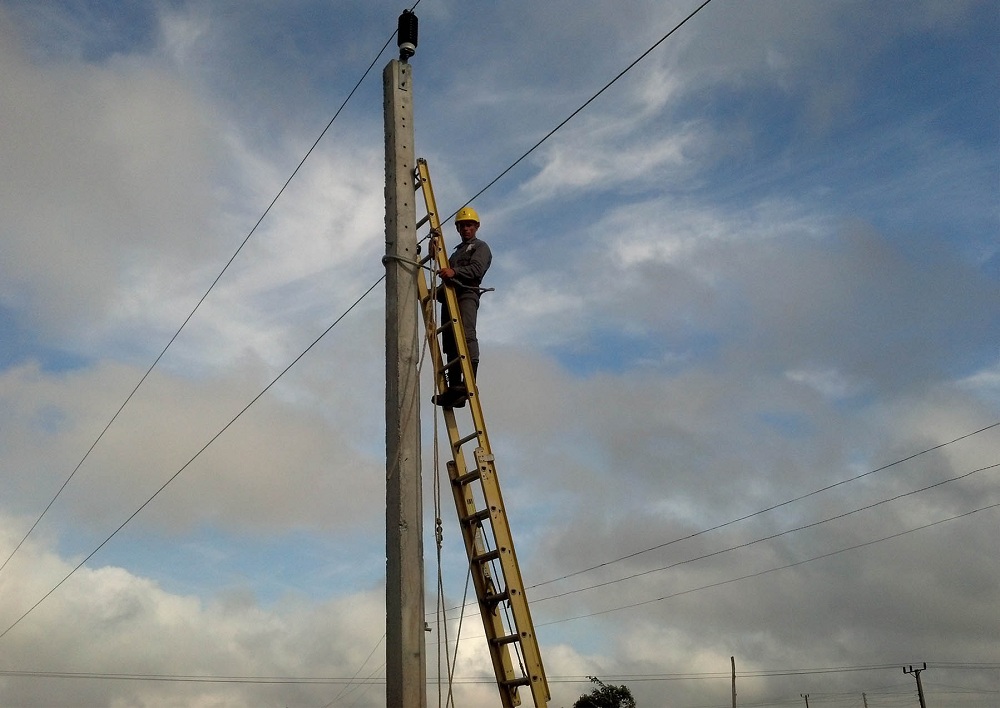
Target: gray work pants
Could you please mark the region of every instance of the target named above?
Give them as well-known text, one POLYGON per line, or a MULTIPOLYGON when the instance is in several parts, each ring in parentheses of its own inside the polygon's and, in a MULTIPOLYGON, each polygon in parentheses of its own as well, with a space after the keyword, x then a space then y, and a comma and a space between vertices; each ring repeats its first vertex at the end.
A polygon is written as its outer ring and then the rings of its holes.
MULTIPOLYGON (((464 293, 460 291, 458 295, 458 304, 460 316, 465 331, 467 348, 472 362, 479 362, 480 352, 476 329, 479 304, 478 294, 472 293, 464 293)), ((442 334, 442 344, 446 361, 458 358, 458 348, 451 328, 446 328, 442 334)), ((446 303, 442 303, 442 322, 451 317, 446 303)), ((450 374, 453 384, 462 378, 457 375, 461 367, 456 367, 450 374)))

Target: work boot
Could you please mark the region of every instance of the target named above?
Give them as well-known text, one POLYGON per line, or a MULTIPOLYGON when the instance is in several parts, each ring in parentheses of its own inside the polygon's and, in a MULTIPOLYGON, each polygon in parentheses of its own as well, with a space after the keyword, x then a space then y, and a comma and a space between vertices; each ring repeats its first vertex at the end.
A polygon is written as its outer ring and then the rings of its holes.
POLYGON ((450 372, 450 380, 452 384, 449 389, 453 396, 453 407, 459 408, 464 407, 468 396, 468 382, 464 381, 462 370, 460 366, 456 366, 454 370, 450 372))
POLYGON ((462 379, 460 368, 459 370, 446 372, 446 390, 442 393, 432 397, 432 403, 447 408, 459 408, 464 407, 468 396, 468 390, 462 379), (450 384, 453 380, 456 384, 450 384))
POLYGON ((467 390, 464 385, 457 387, 449 387, 445 392, 431 397, 432 403, 447 408, 461 408, 465 406, 468 397, 467 390))

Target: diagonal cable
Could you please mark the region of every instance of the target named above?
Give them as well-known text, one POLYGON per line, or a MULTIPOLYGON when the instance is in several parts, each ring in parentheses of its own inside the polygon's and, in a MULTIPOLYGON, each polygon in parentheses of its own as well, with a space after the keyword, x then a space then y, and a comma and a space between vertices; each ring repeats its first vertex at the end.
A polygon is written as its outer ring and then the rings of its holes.
POLYGON ((1000 426, 1000 420, 987 426, 917 452, 905 457, 850 478, 844 479, 826 486, 732 520, 642 550, 552 579, 528 586, 529 589, 535 588, 599 569, 656 550, 724 528, 827 491, 888 469, 989 430, 1000 426))
POLYGON ((839 514, 762 537, 740 544, 676 562, 666 566, 646 570, 611 580, 536 599, 532 602, 538 603, 622 582, 694 562, 710 558, 757 544, 837 520, 893 502, 905 497, 915 495, 946 484, 964 479, 977 473, 1000 467, 1000 463, 996 463, 907 492, 839 514))
POLYGON ((385 279, 384 275, 377 280, 301 353, 289 364, 262 390, 181 467, 116 529, 51 589, 0 634, 1 639, 43 602, 49 597, 108 543, 170 484, 221 436, 252 406, 267 392, 338 324, 369 294, 385 279))
POLYGON ((337 110, 334 115, 311 146, 246 236, 187 316, 94 441, 69 475, 23 537, 0 566, 0 573, 26 541, 82 466, 86 460, 173 344, 243 249, 281 196, 311 155, 386 49, 394 36, 395 32, 388 39, 337 110))
MULTIPOLYGON (((1000 420, 977 430, 964 434, 945 442, 940 443, 863 473, 854 477, 848 478, 796 497, 746 515, 685 536, 608 561, 555 578, 525 587, 530 590, 615 564, 628 559, 715 531, 835 488, 890 468, 989 430, 1000 426, 1000 420)), ((996 466, 992 465, 966 474, 954 479, 958 479, 996 466)), ((932 485, 926 489, 955 480, 951 479, 932 485)), ((448 611, 459 609, 460 605, 448 609, 448 611)))
POLYGON ((867 547, 948 522, 967 517, 979 512, 993 509, 1000 508, 1000 502, 998 502, 963 513, 909 529, 876 539, 840 549, 799 561, 734 578, 666 595, 661 597, 612 608, 582 615, 536 624, 536 626, 545 626, 612 613, 622 610, 634 608, 651 604, 707 589, 718 587, 803 565, 815 561, 835 556, 847 552, 867 547))
MULTIPOLYGON (((550 131, 503 171, 464 203, 469 204, 488 190, 577 115, 581 112, 622 77, 709 4, 713 0, 704 0, 701 4, 612 79, 608 82, 596 93, 550 131)), ((456 212, 443 221, 448 221, 451 217, 455 216, 456 212)))

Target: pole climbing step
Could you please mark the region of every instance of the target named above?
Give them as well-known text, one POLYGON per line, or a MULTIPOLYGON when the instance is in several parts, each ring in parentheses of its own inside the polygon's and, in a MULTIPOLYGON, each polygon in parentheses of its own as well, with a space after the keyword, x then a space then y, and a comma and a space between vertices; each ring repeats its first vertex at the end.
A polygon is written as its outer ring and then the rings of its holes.
POLYGON ((460 367, 467 389, 467 400, 441 407, 452 451, 447 468, 502 704, 506 708, 521 705, 518 688, 529 687, 536 708, 547 707, 550 695, 502 497, 454 288, 437 284, 436 273, 449 265, 427 162, 419 158, 415 172, 415 189, 422 192, 427 214, 418 222, 417 228, 429 224, 429 252, 418 275, 418 294, 434 371, 435 389, 439 397, 447 391, 446 371, 460 367), (458 353, 456 360, 444 361, 439 337, 451 331, 458 353), (463 406, 468 402, 472 432, 460 432, 455 407, 463 406), (440 297, 446 305, 451 320, 438 326, 435 319, 435 305, 440 297), (464 448, 474 442, 470 459, 464 448))

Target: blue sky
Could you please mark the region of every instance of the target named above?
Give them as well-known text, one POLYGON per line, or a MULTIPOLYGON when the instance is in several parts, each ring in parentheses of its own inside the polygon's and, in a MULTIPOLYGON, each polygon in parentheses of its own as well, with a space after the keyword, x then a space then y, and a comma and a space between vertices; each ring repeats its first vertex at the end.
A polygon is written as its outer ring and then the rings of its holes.
MULTIPOLYGON (((593 674, 630 685, 641 706, 728 706, 730 656, 736 657, 746 704, 791 705, 804 693, 834 705, 898 705, 915 687, 898 666, 928 661, 924 684, 934 705, 991 706, 997 693, 997 508, 999 502, 1000 382, 1000 13, 991 1, 819 2, 714 0, 473 202, 494 255, 480 317, 482 399, 524 576, 538 602, 533 608, 555 705, 571 705, 593 674), (866 670, 755 678, 750 672, 850 666, 866 670), (943 444, 947 445, 822 493, 809 493, 943 444), (772 570, 901 533, 905 535, 782 570, 772 570)), ((375 66, 183 331, 0 575, 2 633, 183 467, 183 472, 58 590, 0 640, 0 661, 10 670, 224 676, 349 677, 378 671, 384 622, 383 291, 378 287, 201 456, 196 453, 384 273, 382 72, 394 46, 376 59, 404 7, 372 2, 41 2, 0 2, 0 401, 0 550, 13 551, 227 262, 370 65, 375 66)), ((461 207, 692 11, 696 2, 419 2, 420 45, 413 60, 417 154, 428 159, 441 209, 461 207)), ((342 695, 340 686, 137 682, 0 676, 0 703, 7 705, 385 705, 381 684, 342 695)), ((446 604, 458 605, 466 576, 454 512, 444 499, 446 604)), ((465 619, 457 675, 491 675, 475 616, 465 619)), ((423 405, 426 539, 432 539, 433 408, 423 405)), ((487 682, 460 685, 460 704, 493 705, 496 692, 487 682)), ((427 548, 428 602, 433 604, 434 549, 427 548)))

